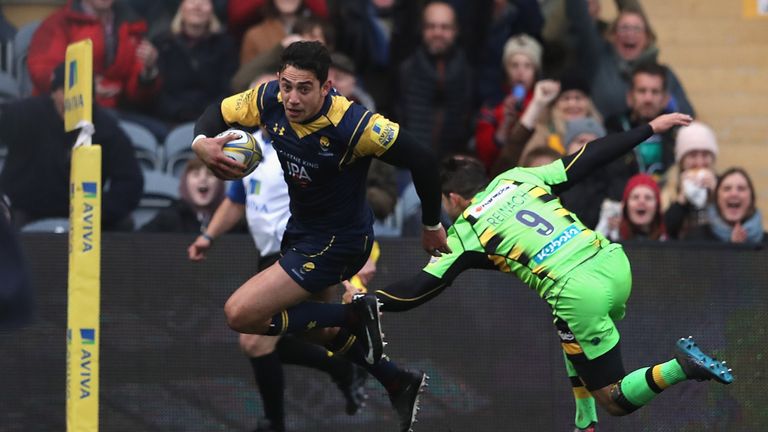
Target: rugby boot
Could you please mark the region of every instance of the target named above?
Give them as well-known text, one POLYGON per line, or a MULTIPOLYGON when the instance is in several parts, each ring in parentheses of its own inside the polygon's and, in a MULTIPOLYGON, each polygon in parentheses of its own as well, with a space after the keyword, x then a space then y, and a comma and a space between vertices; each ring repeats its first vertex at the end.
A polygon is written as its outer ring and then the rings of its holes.
POLYGON ((384 341, 384 336, 382 332, 380 318, 380 304, 375 295, 361 293, 354 296, 351 303, 351 306, 357 318, 357 323, 352 330, 356 335, 365 348, 365 359, 367 363, 372 365, 377 363, 381 358, 383 354, 383 349, 386 344, 384 341))
POLYGON ((696 344, 692 337, 680 338, 676 344, 679 352, 675 357, 682 368, 687 377, 699 381, 709 380, 713 379, 723 384, 729 384, 733 382, 734 378, 732 374, 732 369, 728 368, 725 361, 720 361, 703 353, 696 344))
POLYGON ((419 398, 424 389, 427 385, 428 376, 422 371, 403 370, 399 379, 400 384, 397 389, 389 393, 389 398, 399 418, 400 432, 411 432, 413 424, 416 422, 416 418, 419 408, 419 398))

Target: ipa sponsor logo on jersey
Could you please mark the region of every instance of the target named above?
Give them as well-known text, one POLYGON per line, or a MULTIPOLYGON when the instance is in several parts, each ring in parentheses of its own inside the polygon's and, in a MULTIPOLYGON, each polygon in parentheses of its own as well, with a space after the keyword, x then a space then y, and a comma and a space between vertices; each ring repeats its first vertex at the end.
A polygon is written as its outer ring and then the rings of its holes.
POLYGON ((472 206, 468 216, 471 216, 477 218, 485 211, 489 208, 495 203, 516 189, 518 185, 510 184, 505 184, 500 188, 496 190, 490 195, 481 202, 472 206))
POLYGON ((552 255, 583 231, 574 224, 569 226, 553 240, 542 248, 534 257, 534 261, 539 264, 552 255))

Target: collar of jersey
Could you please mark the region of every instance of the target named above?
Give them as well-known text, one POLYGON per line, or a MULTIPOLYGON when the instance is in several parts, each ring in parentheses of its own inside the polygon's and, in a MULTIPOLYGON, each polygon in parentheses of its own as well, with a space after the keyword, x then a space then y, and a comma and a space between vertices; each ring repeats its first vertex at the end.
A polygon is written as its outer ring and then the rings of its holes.
POLYGON ((300 139, 301 138, 331 125, 337 126, 352 103, 345 98, 332 91, 326 97, 322 107, 318 113, 309 120, 301 123, 289 122, 291 127, 300 139))

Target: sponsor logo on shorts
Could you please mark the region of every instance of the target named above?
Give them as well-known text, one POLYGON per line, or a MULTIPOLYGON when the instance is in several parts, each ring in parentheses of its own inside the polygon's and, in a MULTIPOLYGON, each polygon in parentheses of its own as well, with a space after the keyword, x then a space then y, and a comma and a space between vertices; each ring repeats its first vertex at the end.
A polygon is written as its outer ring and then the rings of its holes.
POLYGON ((562 342, 570 342, 575 340, 575 338, 572 332, 565 332, 561 330, 558 330, 557 332, 562 342))
POLYGON ((303 274, 307 273, 315 269, 315 264, 311 262, 306 262, 306 263, 302 265, 300 272, 303 274))
POLYGON ((535 264, 540 264, 555 253, 583 231, 574 224, 569 226, 553 240, 542 248, 534 257, 535 264))

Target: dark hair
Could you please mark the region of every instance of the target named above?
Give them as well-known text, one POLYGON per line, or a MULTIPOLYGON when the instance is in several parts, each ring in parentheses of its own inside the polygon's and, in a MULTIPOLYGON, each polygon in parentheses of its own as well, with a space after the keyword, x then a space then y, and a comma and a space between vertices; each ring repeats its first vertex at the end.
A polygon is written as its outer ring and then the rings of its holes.
POLYGON ((441 172, 441 183, 442 193, 446 196, 451 193, 455 193, 466 199, 470 199, 478 192, 485 187, 488 181, 484 166, 480 161, 473 157, 461 155, 454 155, 443 160, 441 172))
POLYGON ((299 41, 291 44, 284 50, 281 57, 280 72, 284 71, 287 66, 292 66, 299 69, 313 72, 322 85, 327 79, 329 66, 331 62, 329 50, 322 43, 315 41, 299 41))
MULTIPOLYGON (((753 216, 756 211, 756 195, 754 185, 746 170, 740 167, 733 167, 726 170, 719 176, 715 189, 715 200, 717 200, 717 195, 724 180, 728 177, 734 174, 741 174, 746 179, 750 192, 750 196, 751 200, 750 205, 745 216, 745 220, 753 216)), ((715 203, 718 213, 722 215, 716 201, 715 203)))
POLYGON ((634 89, 635 82, 633 81, 638 74, 645 74, 662 78, 662 89, 666 92, 668 92, 668 83, 667 76, 668 68, 665 66, 650 60, 649 62, 642 62, 635 67, 632 72, 630 82, 630 89, 634 89))

